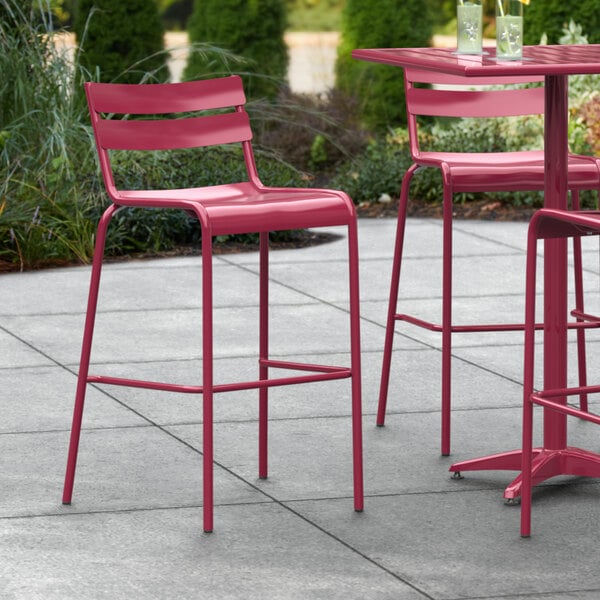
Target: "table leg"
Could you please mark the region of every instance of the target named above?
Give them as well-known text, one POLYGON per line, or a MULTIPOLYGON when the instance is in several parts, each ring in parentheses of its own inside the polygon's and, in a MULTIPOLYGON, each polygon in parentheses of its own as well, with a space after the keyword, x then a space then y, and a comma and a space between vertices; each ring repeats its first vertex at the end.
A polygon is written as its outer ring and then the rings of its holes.
MULTIPOLYGON (((567 239, 547 239, 544 243, 544 389, 561 389, 566 387, 567 377, 567 239)), ((546 76, 545 87, 545 170, 546 174, 544 207, 549 208, 567 209, 568 106, 567 87, 567 75, 546 76)), ((600 455, 577 448, 567 446, 567 416, 548 409, 544 409, 543 447, 533 449, 532 474, 532 484, 536 485, 556 475, 567 475, 600 477, 600 455)), ((455 472, 478 470, 521 470, 521 449, 480 458, 463 461, 453 464, 449 470, 455 472)), ((504 498, 511 499, 520 496, 521 484, 521 474, 505 489, 504 498)), ((566 404, 566 397, 561 400, 566 404)))
MULTIPOLYGON (((567 270, 567 239, 549 239, 544 241, 544 389, 561 389, 566 387, 567 377, 567 270)), ((568 147, 568 85, 567 76, 546 76, 545 87, 545 182, 544 208, 566 209, 568 205, 567 199, 568 147)), ((544 448, 560 450, 565 449, 567 444, 567 434, 566 415, 544 408, 544 448)), ((566 403, 564 396, 561 402, 566 403)))

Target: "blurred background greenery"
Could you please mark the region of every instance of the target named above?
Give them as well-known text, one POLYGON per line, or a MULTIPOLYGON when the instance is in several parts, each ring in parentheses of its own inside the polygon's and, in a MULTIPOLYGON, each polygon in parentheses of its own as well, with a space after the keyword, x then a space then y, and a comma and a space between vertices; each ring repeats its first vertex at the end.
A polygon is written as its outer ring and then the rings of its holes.
MULTIPOLYGON (((341 26, 342 12, 347 0, 285 0, 286 8, 288 15, 288 29, 292 31, 339 31, 341 26)), ((186 30, 187 22, 193 11, 194 0, 154 0, 166 30, 186 30)), ((455 0, 425 0, 427 4, 437 29, 443 31, 455 18, 455 0)), ((64 26, 72 25, 73 16, 76 9, 77 0, 50 0, 57 25, 64 26)), ((494 4, 490 2, 485 5, 487 21, 492 20, 494 15, 494 4)))
MULTIPOLYGON (((341 24, 341 16, 346 0, 286 0, 286 6, 289 17, 289 28, 294 31, 338 31, 341 24)), ((185 30, 188 18, 192 15, 194 0, 154 0, 166 29, 171 30, 185 30)), ((443 26, 455 17, 455 0, 427 0, 437 25, 443 26)), ((58 24, 64 26, 71 26, 77 0, 51 0, 52 9, 58 24)), ((486 10, 490 17, 494 14, 494 5, 490 3, 486 10)))
MULTIPOLYGON (((246 79, 259 168, 265 183, 273 185, 330 186, 346 190, 358 204, 376 203, 382 198, 397 198, 403 172, 410 162, 403 104, 403 80, 398 69, 351 60, 352 48, 431 45, 434 35, 455 35, 455 0, 290 0, 0 0, 0 165, 0 272, 91 261, 95 224, 108 202, 102 188, 82 85, 84 81, 156 82, 169 80, 169 53, 162 45, 165 31, 187 32, 191 45, 185 78, 200 78, 239 72, 246 79), (288 55, 283 36, 290 31, 339 31, 334 83, 319 94, 293 93, 287 80, 288 55), (76 35, 77 47, 74 53, 59 42, 69 31, 76 35)), ((237 149, 222 148, 202 153, 137 153, 127 165, 117 157, 121 185, 142 187, 208 185, 240 177, 237 149)), ((107 252, 114 255, 142 252, 158 252, 198 243, 198 226, 187 214, 176 211, 122 210, 110 230, 107 252)), ((540 147, 542 124, 538 118, 520 122, 500 120, 496 123, 467 120, 426 122, 422 134, 440 149, 451 150, 459 144, 477 151, 540 147)), ((526 29, 537 44, 544 35, 549 43, 593 42, 600 34, 600 15, 595 0, 548 0, 526 6, 526 29)), ((600 79, 591 76, 570 78, 570 141, 573 152, 600 153, 600 79)), ((442 194, 439 174, 434 170, 417 175, 410 191, 415 199, 439 202, 442 194)), ((490 199, 507 203, 539 206, 540 194, 502 194, 490 199)), ((486 31, 493 36, 493 2, 486 3, 486 31)), ((456 201, 467 202, 482 197, 462 194, 456 201)))

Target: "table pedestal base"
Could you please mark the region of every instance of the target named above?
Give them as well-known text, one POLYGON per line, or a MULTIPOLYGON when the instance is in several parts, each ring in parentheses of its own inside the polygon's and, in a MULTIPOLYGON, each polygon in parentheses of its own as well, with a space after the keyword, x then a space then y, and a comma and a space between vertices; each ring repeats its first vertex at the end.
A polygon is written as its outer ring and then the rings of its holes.
MULTIPOLYGON (((534 486, 552 477, 560 475, 568 475, 584 477, 600 477, 600 455, 595 453, 574 447, 567 447, 563 449, 556 449, 534 448, 532 463, 532 485, 534 486)), ((449 468, 449 472, 457 472, 481 470, 521 470, 521 450, 515 450, 485 457, 463 461, 454 464, 449 468)), ((505 499, 513 499, 520 496, 522 477, 520 473, 505 490, 504 495, 505 499)))

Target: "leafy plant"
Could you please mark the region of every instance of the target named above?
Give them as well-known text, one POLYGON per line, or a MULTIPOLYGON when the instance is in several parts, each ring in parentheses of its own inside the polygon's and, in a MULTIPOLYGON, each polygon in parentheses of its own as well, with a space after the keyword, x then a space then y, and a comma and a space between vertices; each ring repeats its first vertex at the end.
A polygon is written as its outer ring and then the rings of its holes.
MULTIPOLYGON (((29 269, 75 261, 87 263, 92 257, 95 225, 108 200, 102 186, 87 107, 80 89, 80 80, 90 77, 88 73, 55 45, 49 4, 42 0, 33 0, 25 10, 22 0, 0 0, 0 68, 3 76, 0 80, 0 162, 3 172, 0 182, 0 269, 29 269)), ((209 185, 222 182, 223 178, 240 178, 241 159, 232 149, 216 150, 200 159, 190 153, 140 153, 130 162, 117 164, 121 185, 146 187, 155 186, 209 185)), ((109 230, 107 252, 117 254, 138 251, 168 249, 178 244, 194 242, 198 234, 196 224, 182 211, 145 211, 143 215, 131 210, 121 210, 109 230)), ((257 158, 263 180, 274 185, 306 185, 306 181, 299 172, 267 152, 258 150, 257 158)), ((206 54, 224 51, 204 46, 206 54)))
MULTIPOLYGON (((241 149, 233 145, 213 148, 152 152, 117 152, 113 158, 115 180, 118 187, 126 189, 150 189, 206 186, 245 180, 246 174, 241 149)), ((113 218, 108 232, 106 250, 108 254, 116 255, 126 253, 147 251, 160 252, 181 245, 197 244, 199 240, 199 227, 194 216, 180 210, 124 208, 120 210, 113 218)), ((300 173, 281 162, 275 160, 269 155, 258 150, 256 158, 260 174, 266 184, 280 186, 299 186, 303 184, 300 173)), ((105 206, 101 205, 95 209, 95 221, 99 218, 105 206)), ((244 236, 241 241, 255 241, 253 237, 244 236)), ((226 241, 230 236, 218 240, 226 241)))
POLYGON ((49 5, 41 1, 32 2, 26 11, 18 0, 0 0, 4 17, 0 22, 0 68, 3 75, 0 85, 0 162, 4 172, 0 182, 0 260, 19 264, 22 269, 76 257, 85 261, 89 255, 91 243, 89 223, 80 217, 85 211, 86 201, 77 209, 74 203, 83 198, 93 198, 99 186, 83 187, 87 174, 95 171, 94 152, 89 128, 83 124, 87 111, 79 94, 74 93, 74 71, 66 55, 57 50, 52 41, 53 30, 49 5))
MULTIPOLYGON (((502 118, 498 119, 439 119, 423 124, 419 131, 421 147, 439 151, 454 151, 457 147, 466 152, 499 152, 542 147, 543 123, 541 119, 502 118)), ((331 184, 344 190, 357 202, 375 202, 384 194, 398 198, 402 176, 411 163, 407 129, 399 128, 370 145, 366 153, 349 162, 331 184)), ((424 169, 415 175, 411 184, 411 197, 439 203, 443 196, 443 188, 439 169, 424 169)), ((516 204, 535 204, 542 201, 539 193, 509 193, 485 194, 488 198, 507 199, 516 204)), ((483 194, 463 194, 455 194, 455 202, 461 202, 482 198, 483 194)))
POLYGON ((565 25, 562 36, 559 39, 559 43, 564 45, 569 44, 585 44, 589 43, 587 36, 583 34, 583 27, 575 23, 573 19, 571 19, 568 25, 565 25))
POLYGON ((404 172, 410 166, 410 155, 408 149, 408 138, 387 136, 371 142, 365 151, 342 167, 331 181, 331 186, 346 191, 355 203, 369 203, 376 202, 384 193, 392 197, 397 197, 404 172))

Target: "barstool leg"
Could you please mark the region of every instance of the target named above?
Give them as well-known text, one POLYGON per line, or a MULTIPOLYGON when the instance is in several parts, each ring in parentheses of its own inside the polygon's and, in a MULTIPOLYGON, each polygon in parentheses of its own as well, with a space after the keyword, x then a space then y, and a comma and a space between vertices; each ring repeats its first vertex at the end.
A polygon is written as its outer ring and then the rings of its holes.
MULTIPOLYGON (((573 240, 574 276, 575 302, 575 310, 584 313, 583 269, 581 238, 576 235, 573 240)), ((587 385, 587 366, 586 343, 586 334, 585 329, 577 329, 576 335, 577 339, 578 372, 579 380, 579 386, 583 387, 587 385)), ((572 204, 572 210, 580 210, 579 193, 576 189, 571 192, 572 204)), ((588 411, 588 395, 583 392, 580 396, 580 408, 584 411, 588 411)), ((577 319, 578 323, 584 320, 577 319)))
POLYGON ((410 183, 414 174, 417 169, 417 165, 412 165, 406 172, 402 181, 398 212, 396 233, 388 307, 385 338, 377 417, 376 422, 377 426, 384 426, 386 409, 388 394, 395 325, 401 266, 402 262, 403 248, 410 183))
POLYGON ((443 223, 443 247, 442 252, 443 256, 442 307, 442 357, 441 410, 441 453, 444 457, 450 454, 451 420, 451 385, 452 331, 452 258, 453 242, 452 238, 453 218, 453 193, 449 183, 445 183, 444 188, 443 223))
POLYGON ((359 276, 359 261, 357 227, 356 220, 349 224, 348 231, 349 283, 350 333, 352 383, 352 410, 354 501, 354 511, 362 512, 364 507, 363 459, 362 438, 362 387, 360 333, 359 276))
POLYGON ((117 205, 112 205, 104 212, 97 229, 88 300, 79 368, 69 447, 62 502, 67 505, 71 504, 84 406, 89 368, 100 281, 107 228, 113 215, 118 209, 117 205))
POLYGON ((530 398, 533 392, 534 378, 535 324, 537 241, 530 229, 528 240, 526 266, 525 316, 523 388, 522 454, 521 493, 521 537, 530 537, 531 525, 532 468, 533 444, 533 405, 530 398))
POLYGON ((202 361, 203 375, 203 527, 205 532, 209 533, 213 531, 213 504, 214 500, 213 479, 213 323, 212 278, 212 238, 207 230, 203 228, 202 235, 202 292, 203 336, 203 357, 202 361))
MULTIPOLYGON (((265 364, 269 356, 269 247, 268 232, 260 232, 260 288, 259 292, 260 298, 259 333, 259 380, 268 380, 268 368, 265 364)), ((259 388, 259 441, 258 445, 259 463, 259 478, 264 479, 268 478, 268 388, 259 388)))

